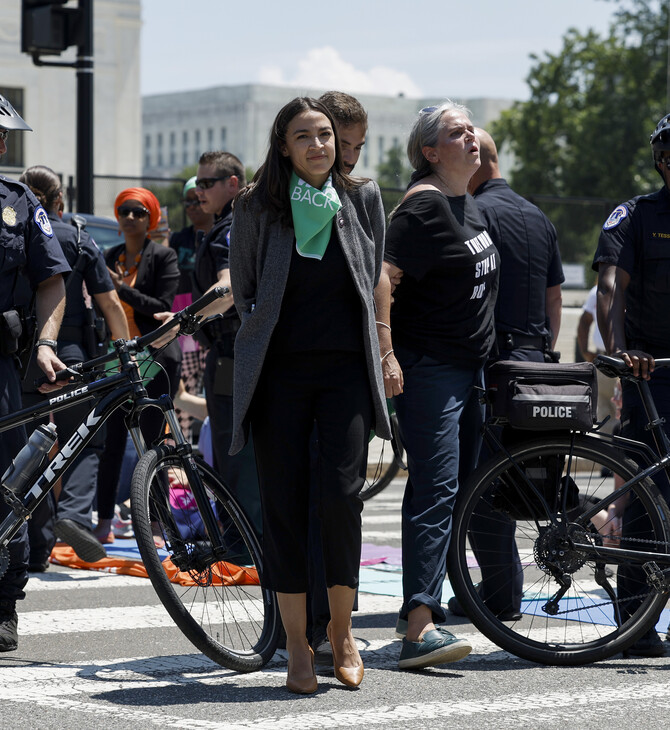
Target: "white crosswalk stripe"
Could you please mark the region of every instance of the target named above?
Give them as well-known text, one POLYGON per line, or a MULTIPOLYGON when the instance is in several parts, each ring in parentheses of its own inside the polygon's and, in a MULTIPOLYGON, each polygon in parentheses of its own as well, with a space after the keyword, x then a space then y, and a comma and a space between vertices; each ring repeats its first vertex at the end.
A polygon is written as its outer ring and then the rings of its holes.
MULTIPOLYGON (((286 674, 286 652, 280 649, 261 671, 241 675, 213 663, 185 640, 156 596, 148 580, 131 576, 53 567, 47 573, 32 575, 26 590, 29 598, 19 605, 20 651, 0 656, 1 727, 22 728, 76 726, 111 729, 154 727, 200 730, 269 729, 377 727, 383 728, 470 727, 485 723, 497 727, 560 727, 569 722, 595 728, 602 720, 603 689, 582 685, 568 692, 560 683, 548 687, 546 692, 529 692, 513 682, 495 697, 480 697, 471 683, 484 677, 526 676, 537 667, 502 650, 464 620, 451 629, 472 643, 472 653, 460 662, 423 674, 399 672, 397 665, 401 642, 393 634, 401 597, 360 592, 354 631, 366 670, 364 689, 346 696, 329 690, 341 688, 328 670, 319 670, 319 683, 324 691, 301 703, 283 690, 286 674), (423 683, 432 683, 420 702, 414 694, 423 683)), ((402 480, 366 504, 363 515, 364 541, 399 547, 402 480)), ((622 726, 632 704, 644 713, 649 705, 666 706, 667 683, 651 675, 630 689, 619 687, 607 695, 607 721, 614 726, 622 726)), ((581 641, 584 627, 576 621, 556 633, 557 642, 581 641)), ((541 632, 541 619, 531 630, 541 632)), ((397 568, 385 572, 398 576, 397 568)))

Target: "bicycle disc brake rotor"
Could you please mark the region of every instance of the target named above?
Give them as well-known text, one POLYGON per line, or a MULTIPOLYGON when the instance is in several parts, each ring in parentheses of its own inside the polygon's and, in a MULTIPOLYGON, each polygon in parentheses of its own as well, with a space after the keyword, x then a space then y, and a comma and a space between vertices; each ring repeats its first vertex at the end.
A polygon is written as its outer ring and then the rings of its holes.
POLYGON ((9 566, 10 559, 9 551, 7 546, 2 546, 0 549, 0 580, 4 575, 9 566))
POLYGON ((557 569, 562 574, 573 574, 586 563, 587 557, 583 552, 574 548, 574 541, 593 543, 593 536, 582 527, 572 524, 566 528, 561 525, 553 525, 547 528, 536 540, 534 548, 534 554, 537 565, 548 575, 555 575, 557 569))

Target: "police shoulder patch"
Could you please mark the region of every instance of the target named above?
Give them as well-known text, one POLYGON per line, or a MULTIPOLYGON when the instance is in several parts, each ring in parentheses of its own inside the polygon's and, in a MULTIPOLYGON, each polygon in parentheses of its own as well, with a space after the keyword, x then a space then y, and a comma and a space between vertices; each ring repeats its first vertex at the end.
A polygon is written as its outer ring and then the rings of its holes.
POLYGON ((34 216, 34 220, 38 227, 46 236, 51 237, 53 236, 53 230, 50 222, 48 218, 48 214, 42 206, 38 206, 35 210, 34 216))
POLYGON ((610 230, 614 228, 620 224, 628 215, 628 208, 624 205, 619 205, 613 210, 606 221, 603 226, 603 230, 610 230))

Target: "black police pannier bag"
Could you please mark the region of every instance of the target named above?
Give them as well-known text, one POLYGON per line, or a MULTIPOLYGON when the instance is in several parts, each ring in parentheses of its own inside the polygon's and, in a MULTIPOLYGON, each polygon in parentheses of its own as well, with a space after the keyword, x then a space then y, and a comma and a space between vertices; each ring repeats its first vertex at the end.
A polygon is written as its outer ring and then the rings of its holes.
MULTIPOLYGON (((567 430, 591 431, 596 421, 597 393, 597 379, 595 366, 591 363, 542 363, 522 361, 499 361, 490 367, 488 373, 488 395, 492 415, 505 425, 502 436, 503 444, 508 448, 532 438, 528 431, 541 431, 544 436, 560 435, 567 430)), ((491 507, 515 520, 548 520, 547 507, 553 514, 564 507, 568 513, 579 505, 579 493, 577 485, 571 477, 562 475, 566 456, 548 455, 525 460, 519 463, 520 472, 511 469, 495 484, 491 497, 491 507)))
POLYGON ((491 415, 514 428, 537 431, 558 430, 591 430, 596 422, 597 394, 596 367, 591 363, 544 363, 521 361, 498 361, 488 369, 488 396, 491 406, 491 415))

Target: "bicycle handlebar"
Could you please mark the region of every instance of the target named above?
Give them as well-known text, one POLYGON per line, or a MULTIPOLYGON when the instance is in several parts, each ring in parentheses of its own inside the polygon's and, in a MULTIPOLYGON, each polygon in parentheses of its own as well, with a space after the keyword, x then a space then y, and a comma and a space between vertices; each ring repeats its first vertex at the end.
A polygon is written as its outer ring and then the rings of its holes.
MULTIPOLYGON (((622 378, 640 379, 641 376, 633 376, 631 367, 627 366, 621 358, 607 355, 597 355, 593 361, 594 365, 605 375, 612 378, 622 378)), ((670 358, 659 358, 654 360, 655 365, 655 369, 658 369, 670 367, 670 358)))
MULTIPOLYGON (((226 287, 215 287, 184 309, 176 313, 173 317, 146 335, 128 340, 116 340, 117 346, 131 354, 136 354, 172 330, 178 328, 174 335, 176 337, 181 334, 193 334, 206 323, 218 318, 223 315, 216 314, 204 319, 197 314, 218 299, 230 295, 230 289, 226 287)), ((93 370, 105 364, 119 359, 119 352, 116 350, 91 360, 72 365, 56 373, 56 382, 67 381, 72 378, 80 379, 83 373, 93 370)), ((36 387, 49 382, 45 375, 34 381, 36 387)))

